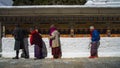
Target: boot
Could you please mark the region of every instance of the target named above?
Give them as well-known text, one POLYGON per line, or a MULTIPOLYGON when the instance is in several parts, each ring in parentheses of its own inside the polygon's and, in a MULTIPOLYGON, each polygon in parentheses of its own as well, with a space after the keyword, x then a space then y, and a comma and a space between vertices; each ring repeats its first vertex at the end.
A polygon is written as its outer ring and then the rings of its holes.
POLYGON ((17 57, 13 57, 12 59, 19 59, 19 57, 15 56, 17 57))

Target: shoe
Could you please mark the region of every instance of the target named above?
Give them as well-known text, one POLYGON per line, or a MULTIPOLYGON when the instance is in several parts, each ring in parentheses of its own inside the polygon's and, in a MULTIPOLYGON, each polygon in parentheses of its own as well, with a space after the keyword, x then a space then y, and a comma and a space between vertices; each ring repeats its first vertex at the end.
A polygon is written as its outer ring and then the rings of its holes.
POLYGON ((95 56, 95 58, 98 58, 98 56, 95 56))
POLYGON ((26 59, 29 59, 29 57, 27 56, 23 57, 26 59))
POLYGON ((19 57, 14 57, 11 59, 19 59, 19 57))
POLYGON ((94 56, 97 58, 98 58, 98 55, 94 56))
POLYGON ((25 58, 25 56, 22 52, 21 57, 21 58, 25 58))
POLYGON ((37 60, 37 58, 34 58, 34 60, 37 60))
POLYGON ((56 58, 51 58, 51 60, 54 60, 56 58))
POLYGON ((34 58, 34 60, 43 59, 45 58, 43 57, 39 57, 41 58, 34 58))
POLYGON ((34 58, 34 60, 39 60, 39 58, 34 58))
POLYGON ((93 59, 97 57, 95 56, 90 56, 89 58, 93 59))

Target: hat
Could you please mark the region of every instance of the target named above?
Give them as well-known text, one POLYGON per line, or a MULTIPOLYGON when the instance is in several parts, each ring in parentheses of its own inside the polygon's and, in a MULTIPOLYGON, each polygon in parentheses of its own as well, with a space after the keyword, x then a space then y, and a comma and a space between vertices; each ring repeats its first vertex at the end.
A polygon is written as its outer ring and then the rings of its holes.
POLYGON ((94 29, 94 26, 90 26, 90 29, 94 29))
POLYGON ((50 27, 51 28, 56 26, 54 25, 53 23, 50 27))

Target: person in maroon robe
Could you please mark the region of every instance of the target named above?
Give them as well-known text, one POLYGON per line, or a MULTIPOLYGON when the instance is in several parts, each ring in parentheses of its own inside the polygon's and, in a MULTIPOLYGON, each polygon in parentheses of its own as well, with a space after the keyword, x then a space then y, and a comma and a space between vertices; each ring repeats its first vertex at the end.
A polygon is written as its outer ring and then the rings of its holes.
POLYGON ((50 35, 49 37, 50 41, 49 42, 50 46, 52 49, 52 54, 54 59, 56 59, 61 58, 62 54, 61 49, 60 38, 60 34, 57 29, 56 29, 54 25, 51 25, 50 30, 49 36, 50 35))
POLYGON ((41 35, 33 28, 31 28, 30 31, 31 32, 30 43, 32 46, 34 44, 35 45, 34 48, 34 55, 35 59, 43 59, 42 52, 42 43, 43 41, 41 35))

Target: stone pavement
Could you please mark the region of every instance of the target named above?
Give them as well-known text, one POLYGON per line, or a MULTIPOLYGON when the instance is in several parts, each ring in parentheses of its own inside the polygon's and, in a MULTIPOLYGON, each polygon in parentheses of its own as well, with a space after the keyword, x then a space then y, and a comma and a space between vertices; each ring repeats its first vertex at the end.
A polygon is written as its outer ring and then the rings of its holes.
POLYGON ((25 59, 21 58, 17 60, 15 58, 14 60, 10 58, 0 58, 0 68, 120 68, 120 57, 103 57, 94 59, 84 58, 66 58, 54 60, 49 58, 41 60, 27 59, 25 59))

